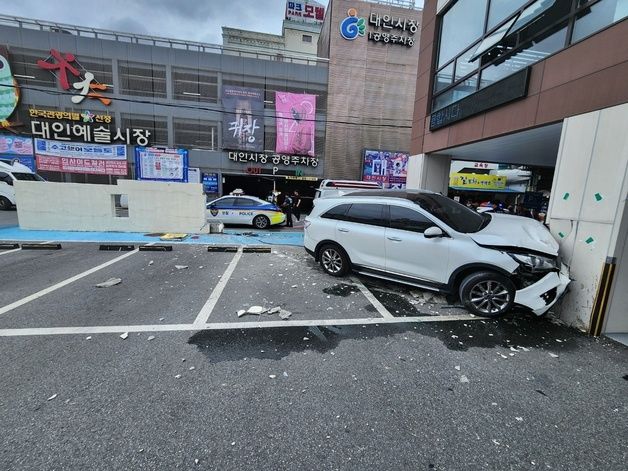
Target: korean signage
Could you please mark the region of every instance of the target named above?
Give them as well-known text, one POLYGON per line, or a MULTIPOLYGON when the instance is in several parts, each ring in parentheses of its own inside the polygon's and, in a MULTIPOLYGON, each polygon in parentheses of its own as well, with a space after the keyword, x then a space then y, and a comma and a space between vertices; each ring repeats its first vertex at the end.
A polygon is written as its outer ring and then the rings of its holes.
POLYGON ((127 175, 126 145, 98 145, 62 142, 53 140, 35 139, 35 153, 38 169, 45 171, 87 174, 113 175, 122 176, 127 175))
POLYGON ((369 41, 380 42, 386 44, 396 44, 408 47, 412 47, 417 40, 413 35, 419 30, 419 21, 413 18, 401 17, 397 17, 387 14, 381 15, 376 12, 371 12, 368 18, 369 31, 367 35, 366 24, 366 19, 359 16, 356 8, 349 8, 347 12, 347 17, 340 22, 340 33, 343 38, 347 40, 354 40, 361 36, 367 36, 369 41))
POLYGON ((315 23, 319 24, 323 22, 325 13, 325 8, 323 4, 310 0, 288 0, 286 3, 286 14, 285 18, 289 20, 306 22, 307 23, 315 23))
POLYGON ((506 176, 491 175, 483 174, 454 173, 450 174, 449 186, 456 189, 462 189, 469 190, 473 189, 490 190, 503 190, 506 186, 506 176))
POLYGON ((203 173, 203 177, 202 181, 203 187, 203 191, 206 193, 219 193, 218 182, 218 173, 203 173))
POLYGON ((372 181, 380 183, 384 189, 404 189, 406 186, 407 170, 409 154, 404 152, 399 152, 375 150, 366 149, 364 152, 362 181, 372 181))
POLYGON ((188 151, 184 149, 154 148, 153 147, 135 147, 135 157, 136 179, 141 180, 163 181, 188 182, 188 177, 187 173, 188 167, 188 151))
POLYGON ((284 153, 289 154, 315 156, 315 128, 316 96, 307 94, 296 94, 284 92, 275 92, 276 114, 276 128, 277 132, 276 145, 276 152, 279 154, 284 153))
POLYGON ((64 53, 52 48, 50 54, 47 58, 38 60, 37 64, 40 68, 50 71, 57 79, 62 89, 66 91, 70 90, 74 94, 71 98, 71 102, 75 104, 80 104, 86 98, 99 100, 103 104, 107 106, 111 103, 110 99, 100 93, 107 91, 108 85, 99 82, 93 73, 86 70, 80 65, 80 63, 72 53, 64 53), (70 84, 69 73, 75 81, 70 84))
POLYGON ((15 124, 10 122, 9 119, 14 113, 18 104, 20 94, 17 82, 13 76, 11 68, 8 59, 9 56, 6 47, 0 46, 0 128, 7 128, 15 124))
POLYGON ((229 152, 228 156, 229 160, 236 162, 247 163, 256 162, 254 163, 271 164, 276 166, 281 165, 288 167, 295 166, 304 166, 316 168, 319 163, 317 157, 310 157, 294 155, 287 155, 247 152, 229 152))
POLYGON ((231 86, 223 86, 222 95, 222 102, 225 112, 223 116, 223 148, 251 151, 262 151, 264 143, 264 126, 263 122, 264 94, 263 90, 250 88, 231 86))
POLYGON ((17 160, 22 164, 27 166, 33 171, 35 171, 35 160, 33 154, 33 145, 31 137, 26 137, 0 134, 0 158, 11 161, 17 160))

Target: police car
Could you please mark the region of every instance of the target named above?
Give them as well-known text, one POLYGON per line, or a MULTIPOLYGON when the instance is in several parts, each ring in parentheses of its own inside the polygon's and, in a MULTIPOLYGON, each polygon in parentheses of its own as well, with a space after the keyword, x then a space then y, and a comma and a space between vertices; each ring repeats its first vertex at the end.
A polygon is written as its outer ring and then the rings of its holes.
POLYGON ((285 222, 286 217, 279 207, 272 203, 267 202, 255 197, 249 196, 234 195, 232 194, 217 199, 207 204, 207 216, 209 222, 221 222, 225 224, 233 224, 252 225, 258 229, 266 229, 272 225, 276 225, 285 222))

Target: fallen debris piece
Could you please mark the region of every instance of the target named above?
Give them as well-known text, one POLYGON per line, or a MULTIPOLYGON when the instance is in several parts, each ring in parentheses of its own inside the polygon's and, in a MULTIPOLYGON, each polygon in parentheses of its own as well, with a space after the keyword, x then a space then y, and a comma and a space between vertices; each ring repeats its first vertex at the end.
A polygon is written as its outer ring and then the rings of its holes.
POLYGON ((237 313, 238 317, 241 317, 247 313, 247 311, 245 310, 239 310, 237 313))
POLYGON ((524 421, 523 420, 523 418, 521 417, 515 417, 516 420, 520 422, 524 421))
POLYGON ((275 379, 276 377, 276 375, 269 375, 270 380, 271 379, 275 379))
POLYGON ((175 376, 176 380, 177 379, 181 378, 181 376, 182 375, 178 374, 176 375, 175 376))
POLYGON ((279 315, 282 320, 286 320, 290 318, 292 314, 292 312, 282 309, 281 309, 279 313, 279 315))
POLYGON ((460 371, 461 367, 458 365, 454 367, 456 368, 455 369, 459 371, 460 371))
POLYGON ((549 355, 553 358, 557 358, 560 356, 556 354, 550 352, 549 355))
POLYGON ((196 367, 192 366, 188 369, 191 371, 195 370, 195 368, 196 367))
POLYGON ((92 338, 93 337, 90 336, 86 337, 86 340, 91 340, 92 338))
POLYGON ((150 260, 148 264, 150 266, 154 264, 154 261, 152 260, 150 260))
POLYGON ((460 382, 463 383, 468 383, 471 381, 464 375, 463 374, 460 378, 460 382))
POLYGON ((266 309, 261 306, 251 306, 246 312, 250 314, 258 315, 263 313, 266 312, 266 309))
POLYGON ((186 265, 175 265, 175 268, 178 270, 188 269, 188 266, 186 265))
POLYGON ((288 377, 288 373, 285 371, 284 370, 283 375, 284 377, 288 377))
POLYGON ((292 285, 291 288, 297 288, 297 285, 292 285))
POLYGON ((95 287, 100 288, 106 288, 114 286, 119 284, 123 281, 119 278, 111 278, 103 282, 95 285, 95 287))
POLYGON ((155 339, 155 336, 151 335, 152 336, 149 336, 147 340, 150 341, 155 339))
POLYGON ((57 394, 54 394, 48 398, 47 397, 47 401, 50 401, 56 398, 57 396, 57 394))
POLYGON ((120 338, 124 340, 128 338, 128 332, 126 332, 122 334, 121 333, 120 338))
POLYGON ((268 310, 267 314, 271 315, 272 314, 278 313, 283 310, 279 307, 274 307, 269 310, 268 310))
POLYGON ((199 460, 197 459, 194 460, 194 461, 197 466, 199 464, 199 460))

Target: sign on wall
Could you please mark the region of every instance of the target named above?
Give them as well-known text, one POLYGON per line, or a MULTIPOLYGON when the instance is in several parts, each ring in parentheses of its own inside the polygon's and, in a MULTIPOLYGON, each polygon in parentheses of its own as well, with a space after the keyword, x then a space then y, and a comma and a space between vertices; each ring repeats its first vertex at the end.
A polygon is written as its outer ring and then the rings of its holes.
POLYGON ((17 82, 13 75, 8 59, 9 57, 7 48, 0 45, 0 128, 7 128, 17 124, 8 120, 13 116, 19 102, 20 92, 17 82))
POLYGON ((137 180, 165 181, 180 182, 188 182, 188 177, 187 173, 188 167, 188 151, 185 149, 178 149, 147 147, 135 147, 135 171, 137 180))
POLYGON ((366 149, 364 152, 362 181, 372 181, 380 183, 384 189, 404 189, 406 186, 407 170, 409 154, 404 152, 387 151, 366 149))
POLYGON ((275 92, 276 114, 276 153, 315 156, 315 130, 316 96, 308 94, 296 94, 284 92, 275 92))
POLYGON ((366 19, 359 16, 356 8, 349 8, 347 12, 347 17, 340 22, 340 34, 344 39, 353 41, 359 37, 367 35, 369 41, 380 42, 386 44, 397 44, 412 47, 417 40, 412 36, 418 31, 419 25, 418 19, 403 17, 397 17, 387 14, 381 15, 376 12, 371 12, 368 19, 368 32, 366 25, 366 19))
POLYGON ((35 139, 35 153, 38 170, 47 171, 86 174, 112 175, 123 176, 127 175, 127 157, 125 145, 99 145, 63 142, 54 140, 35 139))
POLYGON ((33 143, 31 137, 26 137, 0 134, 0 159, 11 161, 16 160, 20 163, 29 167, 32 171, 36 171, 33 149, 33 143))
POLYGON ((314 157, 293 155, 285 155, 264 153, 242 152, 229 152, 228 155, 229 160, 236 162, 247 163, 252 163, 271 164, 276 166, 281 165, 289 167, 292 166, 303 166, 316 168, 319 163, 318 158, 314 157))
POLYGON ((76 92, 71 98, 71 102, 75 104, 80 104, 85 98, 96 99, 106 106, 110 105, 111 100, 100 93, 107 91, 109 85, 98 82, 93 73, 86 70, 80 65, 80 63, 72 53, 63 53, 51 48, 49 57, 37 61, 37 65, 41 68, 49 71, 57 78, 62 89, 68 91, 76 92), (70 81, 68 74, 78 79, 70 85, 70 81))
POLYGON ((450 174, 449 184, 450 188, 468 190, 474 189, 489 190, 502 190, 506 188, 506 183, 507 177, 503 176, 483 174, 454 173, 450 174))
POLYGON ((286 3, 286 19, 294 21, 299 21, 307 23, 314 23, 319 24, 323 22, 325 13, 325 8, 323 4, 310 0, 288 0, 286 3))
POLYGON ((206 193, 219 193, 218 182, 218 173, 203 173, 203 178, 202 182, 203 186, 203 191, 206 193))
POLYGON ((252 151, 262 151, 264 143, 264 127, 263 122, 264 94, 263 90, 251 88, 231 86, 223 86, 222 93, 222 102, 225 112, 223 116, 223 148, 252 151))

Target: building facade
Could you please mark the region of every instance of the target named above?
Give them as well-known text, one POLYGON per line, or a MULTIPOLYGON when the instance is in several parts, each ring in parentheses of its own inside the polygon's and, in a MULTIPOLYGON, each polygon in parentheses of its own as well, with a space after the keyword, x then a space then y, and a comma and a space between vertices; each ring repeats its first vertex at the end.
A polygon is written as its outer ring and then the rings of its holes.
POLYGON ((327 111, 327 138, 325 144, 326 166, 324 174, 328 177, 361 180, 365 175, 364 160, 368 152, 406 155, 410 149, 410 142, 417 69, 420 46, 421 11, 414 7, 414 2, 387 1, 374 2, 342 0, 330 0, 318 45, 318 55, 329 59, 329 78, 328 89, 329 97, 327 111))
POLYGON ((88 142, 102 144, 103 140, 94 141, 96 127, 112 136, 107 144, 126 144, 127 172, 78 173, 70 168, 64 171, 39 170, 50 181, 108 183, 116 178, 137 178, 136 147, 153 146, 185 150, 195 179, 209 174, 211 193, 228 192, 242 186, 250 193, 265 197, 274 185, 294 187, 322 177, 324 170, 325 115, 327 96, 328 60, 283 54, 280 61, 273 52, 245 52, 227 47, 80 27, 11 17, 2 17, 0 29, 0 54, 5 55, 20 93, 20 101, 7 130, 0 133, 5 136, 24 136, 68 143, 88 142), (277 139, 278 119, 277 96, 295 100, 301 96, 310 101, 307 135, 308 151, 284 148, 278 152, 277 139), (245 142, 232 139, 231 132, 243 135, 242 127, 251 130, 245 142), (70 132, 85 121, 90 135, 70 132), (249 112, 235 127, 234 116, 240 116, 244 106, 249 112), (132 133, 137 130, 148 133, 147 139, 138 140, 132 133), (251 102, 259 108, 251 113, 251 102), (122 134, 112 142, 117 130, 122 134))
POLYGON ((628 2, 617 0, 449 0, 427 0, 424 7, 412 134, 411 156, 408 180, 414 186, 447 193, 451 160, 516 164, 552 169, 551 191, 547 219, 550 230, 559 241, 564 259, 569 263, 573 280, 571 292, 564 299, 559 309, 563 319, 594 334, 618 335, 628 331, 628 312, 625 308, 625 287, 628 280, 628 254, 626 250, 626 210, 628 143, 624 128, 628 115, 628 89, 625 78, 628 72, 628 20, 628 2))

